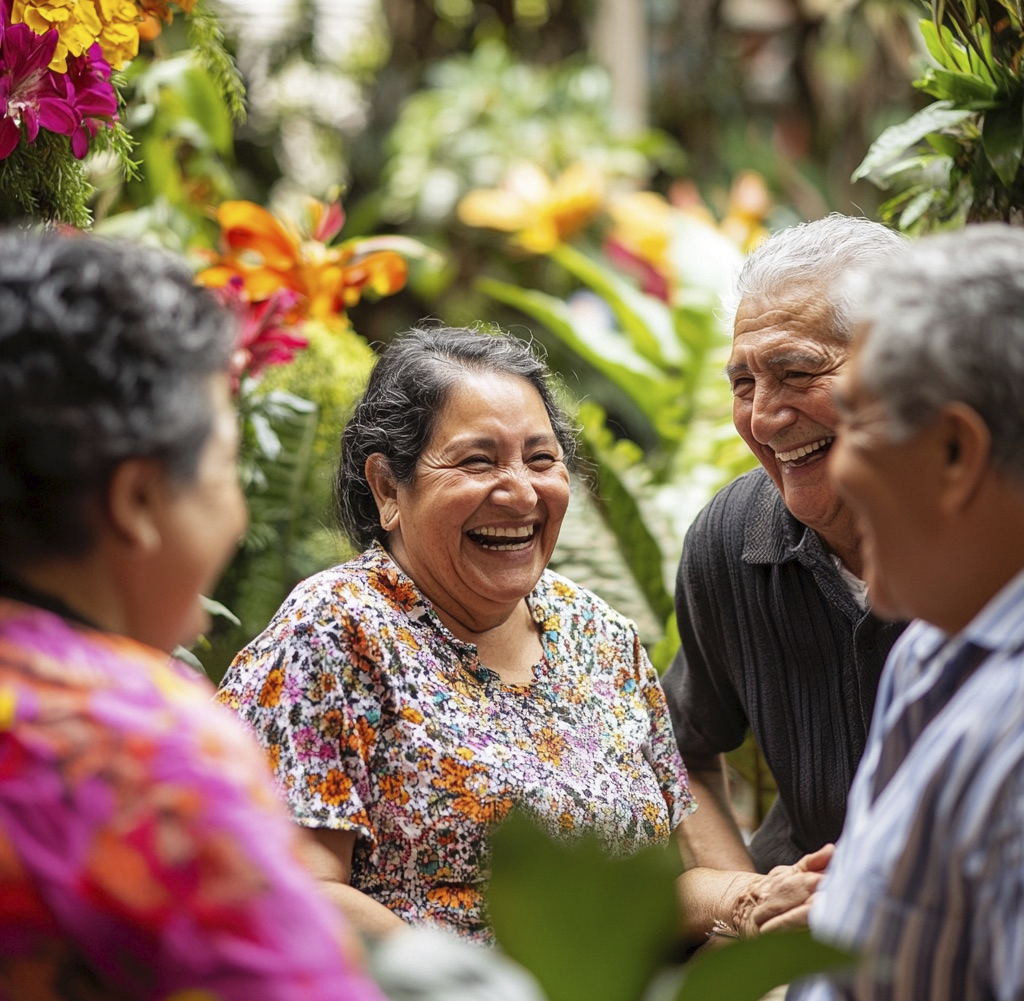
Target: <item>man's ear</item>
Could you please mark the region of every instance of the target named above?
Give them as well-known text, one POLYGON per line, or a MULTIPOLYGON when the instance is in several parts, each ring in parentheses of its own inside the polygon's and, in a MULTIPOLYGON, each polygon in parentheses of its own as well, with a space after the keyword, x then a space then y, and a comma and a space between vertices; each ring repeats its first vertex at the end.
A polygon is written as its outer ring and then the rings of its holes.
POLYGON ((953 402, 944 407, 939 417, 939 432, 944 449, 945 461, 942 472, 941 502, 944 512, 955 515, 967 508, 975 497, 990 466, 991 450, 991 434, 984 420, 973 408, 961 402, 953 402))
POLYGON ((113 537, 133 555, 144 557, 156 553, 162 542, 162 513, 166 504, 168 485, 166 472, 159 460, 148 458, 127 459, 118 465, 111 477, 107 492, 107 516, 113 537))
POLYGON ((365 469, 366 478, 374 497, 378 509, 380 524, 385 531, 391 531, 399 526, 398 484, 387 458, 383 453, 376 452, 370 455, 366 460, 365 469))

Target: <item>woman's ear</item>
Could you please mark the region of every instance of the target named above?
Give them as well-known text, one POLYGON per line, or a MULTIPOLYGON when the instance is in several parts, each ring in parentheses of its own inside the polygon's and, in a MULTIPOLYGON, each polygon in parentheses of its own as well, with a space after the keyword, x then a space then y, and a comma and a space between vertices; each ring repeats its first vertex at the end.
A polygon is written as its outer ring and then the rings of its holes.
POLYGON ((134 556, 149 556, 158 550, 163 538, 161 514, 165 507, 169 486, 165 469, 160 461, 150 458, 126 459, 116 467, 110 479, 107 492, 107 516, 114 538, 134 556))
POLYGON ((939 419, 940 429, 945 448, 945 463, 942 475, 942 506, 950 515, 964 510, 974 498, 990 465, 991 445, 991 434, 986 423, 972 407, 960 402, 953 402, 944 407, 939 419))
POLYGON ((376 502, 381 527, 389 533, 399 526, 398 484, 387 458, 383 453, 372 453, 367 459, 365 466, 365 475, 376 502))

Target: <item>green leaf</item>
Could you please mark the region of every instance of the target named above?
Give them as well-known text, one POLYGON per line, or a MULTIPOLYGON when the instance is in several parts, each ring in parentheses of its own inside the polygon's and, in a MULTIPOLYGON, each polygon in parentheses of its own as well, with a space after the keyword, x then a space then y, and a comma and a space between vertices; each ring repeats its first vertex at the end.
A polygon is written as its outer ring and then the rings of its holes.
POLYGON ((679 924, 674 879, 680 868, 674 848, 650 848, 623 859, 609 859, 592 835, 570 844, 554 841, 521 813, 514 813, 493 836, 492 872, 488 892, 488 910, 499 944, 510 957, 527 968, 538 980, 550 1001, 637 1001, 670 948, 679 924))
POLYGON ((928 210, 935 198, 934 190, 929 189, 918 193, 912 198, 903 210, 899 219, 898 228, 903 231, 910 229, 928 210))
POLYGON ((904 122, 886 129, 872 144, 865 158, 852 175, 851 180, 855 181, 883 171, 885 167, 895 161, 910 148, 930 134, 959 123, 973 114, 970 110, 954 109, 949 101, 938 101, 923 109, 904 122))
POLYGON ((668 306, 655 298, 642 292, 618 276, 609 268, 591 259, 570 245, 560 244, 548 255, 573 274, 608 303, 622 328, 639 354, 660 367, 682 365, 685 359, 673 325, 671 312, 668 306))
POLYGON ((602 513, 612 531, 621 554, 640 590, 658 619, 663 620, 671 616, 674 609, 673 597, 666 587, 662 571, 664 555, 657 539, 646 525, 641 507, 621 474, 612 449, 612 434, 607 430, 602 409, 594 404, 583 404, 577 415, 583 429, 583 444, 588 457, 598 469, 598 496, 602 513))
POLYGON ((944 25, 940 28, 937 21, 921 20, 918 26, 931 56, 941 66, 963 72, 970 72, 971 68, 970 60, 967 51, 953 37, 950 31, 944 25))
POLYGON ((489 278, 482 278, 475 283, 481 291, 499 301, 516 308, 544 324, 551 333, 630 396, 656 431, 663 426, 664 412, 675 405, 673 382, 652 363, 640 354, 625 337, 601 322, 601 318, 590 318, 573 313, 562 300, 541 292, 525 289, 489 278))
POLYGON ((982 143, 988 160, 999 179, 1007 189, 1011 188, 1019 170, 1024 152, 1024 117, 1022 113, 1022 95, 1018 93, 1005 104, 986 112, 982 130, 982 143))
POLYGON ((947 99, 960 108, 972 105, 972 110, 989 105, 996 99, 997 89, 995 85, 976 74, 959 72, 942 69, 929 69, 922 80, 914 81, 914 86, 939 99, 947 99))
POLYGON ((800 977, 850 966, 854 960, 850 954, 814 940, 806 930, 768 934, 702 952, 687 965, 684 980, 674 1001, 757 1001, 773 988, 790 982, 800 977))

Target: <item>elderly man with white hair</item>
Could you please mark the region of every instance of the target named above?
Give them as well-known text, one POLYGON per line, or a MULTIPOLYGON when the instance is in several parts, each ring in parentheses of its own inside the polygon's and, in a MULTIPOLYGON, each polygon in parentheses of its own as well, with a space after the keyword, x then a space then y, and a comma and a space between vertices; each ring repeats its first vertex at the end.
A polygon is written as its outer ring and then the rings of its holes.
POLYGON ((791 912, 814 890, 844 820, 847 794, 865 743, 882 665, 903 624, 880 620, 866 605, 858 534, 851 514, 825 472, 837 422, 831 389, 847 362, 854 327, 844 298, 833 293, 838 279, 892 259, 906 250, 907 240, 871 220, 834 215, 776 233, 747 258, 737 279, 734 336, 727 371, 734 391, 734 425, 763 467, 738 479, 720 492, 696 519, 685 541, 675 594, 681 650, 663 679, 676 736, 700 808, 678 830, 689 869, 681 884, 691 929, 695 932, 725 925, 746 936, 770 926, 787 910, 787 923, 806 916, 806 910, 791 912), (751 730, 779 788, 778 799, 747 848, 731 815, 722 755, 742 743, 751 730))
POLYGON ((867 585, 874 605, 886 615, 917 618, 894 647, 885 667, 866 751, 852 788, 847 819, 827 875, 810 911, 814 934, 862 953, 855 973, 845 980, 824 979, 792 989, 797 998, 869 1001, 974 1001, 1024 998, 1024 578, 1024 231, 992 223, 922 240, 906 257, 872 274, 863 299, 860 333, 849 370, 839 382, 840 434, 830 456, 833 481, 859 520, 867 585))

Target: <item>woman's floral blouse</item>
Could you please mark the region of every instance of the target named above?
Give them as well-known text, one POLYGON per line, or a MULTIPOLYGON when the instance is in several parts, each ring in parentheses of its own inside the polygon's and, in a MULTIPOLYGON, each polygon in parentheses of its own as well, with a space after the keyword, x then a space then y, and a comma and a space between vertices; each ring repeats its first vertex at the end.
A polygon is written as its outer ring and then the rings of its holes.
POLYGON ((230 715, 212 702, 210 685, 164 655, 126 639, 77 626, 49 612, 6 599, 0 600, 0 999, 51 1001, 91 998, 175 1001, 304 1001, 333 998, 382 1001, 379 990, 345 961, 343 923, 297 860, 298 833, 279 800, 259 748, 230 715))
POLYGON ((218 697, 251 722, 267 750, 295 817, 302 825, 358 832, 351 883, 408 921, 438 924, 481 943, 490 939, 482 904, 488 833, 515 806, 524 807, 557 833, 595 831, 610 850, 623 853, 663 841, 693 804, 672 734, 662 690, 632 625, 594 595, 547 570, 527 601, 542 634, 545 653, 531 685, 507 686, 477 659, 476 648, 453 637, 412 582, 378 545, 355 560, 316 575, 297 587, 265 632, 237 656, 218 697))

